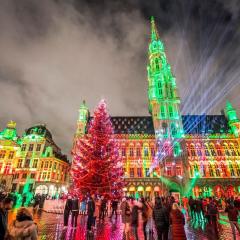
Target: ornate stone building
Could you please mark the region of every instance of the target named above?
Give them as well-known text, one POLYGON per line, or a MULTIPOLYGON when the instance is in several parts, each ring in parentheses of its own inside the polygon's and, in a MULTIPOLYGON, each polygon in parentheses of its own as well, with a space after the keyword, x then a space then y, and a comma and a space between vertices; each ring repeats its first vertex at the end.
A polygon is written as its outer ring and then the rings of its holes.
MULTIPOLYGON (((120 144, 120 148, 119 153, 122 158, 124 166, 126 186, 125 190, 127 194, 135 196, 161 194, 169 194, 169 192, 178 192, 184 195, 206 196, 215 195, 219 196, 224 195, 231 195, 238 194, 240 190, 240 122, 237 116, 236 111, 228 101, 225 110, 219 115, 182 115, 180 112, 180 97, 178 96, 176 80, 172 73, 170 65, 167 60, 164 46, 159 37, 157 29, 153 18, 151 20, 151 36, 148 49, 148 61, 147 70, 148 88, 149 110, 150 116, 128 117, 112 117, 112 122, 115 130, 115 134, 120 144)), ((84 102, 80 107, 76 133, 74 139, 84 136, 87 132, 90 115, 87 107, 84 102)))

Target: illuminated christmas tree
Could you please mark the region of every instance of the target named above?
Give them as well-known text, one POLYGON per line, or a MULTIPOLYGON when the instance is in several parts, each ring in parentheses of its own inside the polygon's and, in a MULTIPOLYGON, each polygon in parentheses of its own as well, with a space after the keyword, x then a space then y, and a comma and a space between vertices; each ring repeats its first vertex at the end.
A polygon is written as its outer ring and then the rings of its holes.
POLYGON ((110 117, 106 108, 106 103, 102 100, 95 111, 88 130, 88 134, 76 141, 75 147, 72 153, 73 157, 72 171, 71 171, 73 182, 72 186, 75 192, 76 192, 80 195, 84 195, 92 193, 103 194, 107 194, 111 196, 117 197, 121 196, 124 184, 123 181, 123 176, 122 161, 118 154, 119 151, 117 142, 114 138, 114 133, 110 117))

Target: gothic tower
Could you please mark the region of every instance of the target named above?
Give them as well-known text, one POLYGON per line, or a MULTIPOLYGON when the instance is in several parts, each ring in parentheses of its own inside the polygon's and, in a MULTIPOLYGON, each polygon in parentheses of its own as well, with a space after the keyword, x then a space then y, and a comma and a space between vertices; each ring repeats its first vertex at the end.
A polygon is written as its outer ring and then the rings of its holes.
POLYGON ((235 136, 235 137, 239 137, 240 135, 240 121, 237 115, 236 110, 228 100, 226 103, 226 112, 228 120, 228 123, 232 131, 235 136))
POLYGON ((78 119, 77 124, 76 136, 79 137, 83 136, 86 132, 86 128, 89 116, 89 110, 86 105, 85 101, 84 100, 79 109, 79 115, 78 119))
POLYGON ((148 54, 149 60, 147 68, 148 80, 148 88, 149 110, 152 116, 155 131, 155 135, 158 143, 158 151, 159 153, 158 158, 160 164, 163 163, 165 170, 168 167, 172 176, 176 176, 176 169, 173 167, 176 165, 175 158, 179 156, 181 152, 181 145, 180 141, 183 136, 183 132, 182 121, 180 113, 180 99, 177 92, 176 81, 171 71, 171 68, 166 57, 164 46, 159 37, 153 16, 151 19, 151 37, 149 45, 148 54))

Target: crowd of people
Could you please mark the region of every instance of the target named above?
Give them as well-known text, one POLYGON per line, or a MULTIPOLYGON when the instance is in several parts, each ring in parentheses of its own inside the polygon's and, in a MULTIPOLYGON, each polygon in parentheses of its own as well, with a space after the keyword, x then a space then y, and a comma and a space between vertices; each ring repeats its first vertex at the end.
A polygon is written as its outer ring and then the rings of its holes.
MULTIPOLYGON (((131 235, 136 240, 140 239, 149 240, 154 239, 154 236, 162 240, 172 239, 183 240, 187 239, 184 226, 186 221, 197 222, 203 222, 210 228, 215 239, 218 239, 219 227, 218 221, 220 213, 225 212, 229 220, 233 235, 233 239, 236 239, 237 232, 240 235, 240 229, 238 225, 238 215, 240 208, 240 199, 236 198, 220 198, 218 199, 213 197, 203 198, 184 197, 180 201, 172 196, 164 197, 158 196, 152 199, 146 198, 136 199, 132 197, 124 197, 121 199, 111 199, 106 196, 101 196, 93 194, 88 196, 80 201, 77 195, 69 195, 66 200, 63 217, 64 229, 71 228, 75 229, 77 227, 79 214, 86 216, 86 227, 88 239, 94 239, 95 231, 98 225, 102 223, 107 217, 112 221, 120 221, 118 216, 121 216, 124 231, 123 233, 124 239, 129 240, 131 235), (142 235, 138 235, 142 230, 142 235)), ((14 200, 11 195, 0 194, 0 239, 26 239, 33 240, 37 239, 37 226, 34 222, 30 209, 23 206, 19 208, 15 219, 12 223, 8 223, 8 211, 14 206, 14 200)), ((35 208, 40 205, 43 197, 37 193, 34 198, 33 209, 33 213, 35 208)))

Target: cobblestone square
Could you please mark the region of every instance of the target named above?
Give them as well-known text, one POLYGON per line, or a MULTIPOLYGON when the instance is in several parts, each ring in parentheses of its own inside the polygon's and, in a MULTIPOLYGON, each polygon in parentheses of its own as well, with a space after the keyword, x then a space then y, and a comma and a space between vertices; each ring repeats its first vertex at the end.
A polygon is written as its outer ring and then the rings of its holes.
MULTIPOLYGON (((34 214, 34 221, 38 224, 39 236, 39 240, 68 240, 72 239, 77 240, 86 240, 86 228, 87 216, 79 215, 78 220, 78 225, 76 229, 70 227, 70 226, 66 229, 63 228, 63 215, 61 214, 48 213, 40 211, 34 214)), ((97 222, 97 226, 94 235, 94 239, 101 240, 123 240, 123 226, 121 222, 121 218, 119 215, 117 219, 114 218, 110 219, 107 216, 103 222, 97 222)), ((192 240, 215 240, 218 238, 212 234, 211 230, 207 227, 205 222, 200 222, 190 221, 185 225, 185 229, 187 234, 187 239, 192 240)), ((221 215, 219 222, 219 240, 229 240, 233 239, 233 238, 230 226, 225 215, 221 215)), ((9 215, 9 224, 14 218, 15 212, 11 212, 9 215)), ((141 227, 139 227, 139 239, 144 239, 141 227)), ((154 240, 157 240, 156 234, 154 232, 154 240)), ((135 240, 133 236, 131 236, 131 240, 135 240)), ((240 239, 239 235, 236 240, 240 239)))

